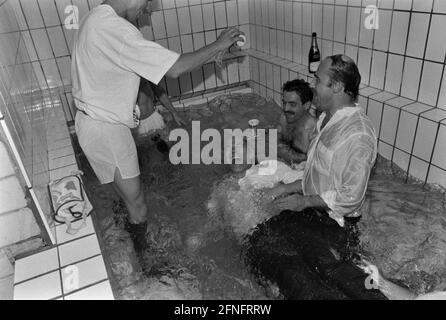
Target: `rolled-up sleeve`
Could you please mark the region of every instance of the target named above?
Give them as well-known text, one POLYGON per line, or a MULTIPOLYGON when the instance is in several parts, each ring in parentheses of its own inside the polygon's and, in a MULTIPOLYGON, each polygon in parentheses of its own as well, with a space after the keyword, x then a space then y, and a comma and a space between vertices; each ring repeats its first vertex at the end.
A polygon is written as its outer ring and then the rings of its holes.
POLYGON ((120 52, 120 60, 121 64, 139 75, 157 85, 164 76, 180 57, 180 54, 167 49, 160 45, 152 41, 147 40, 143 38, 142 34, 134 33, 130 33, 124 37, 120 52))
POLYGON ((370 175, 376 156, 376 146, 373 138, 365 134, 357 134, 344 143, 334 152, 331 172, 334 184, 332 188, 320 195, 331 210, 333 215, 340 217, 353 213, 361 207, 366 191, 370 175))

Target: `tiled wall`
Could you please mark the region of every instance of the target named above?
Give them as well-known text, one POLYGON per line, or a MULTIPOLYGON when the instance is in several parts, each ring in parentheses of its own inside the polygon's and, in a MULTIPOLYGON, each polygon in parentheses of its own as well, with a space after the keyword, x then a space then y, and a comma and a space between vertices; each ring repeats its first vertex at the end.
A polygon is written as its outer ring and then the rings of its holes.
POLYGON ((446 29, 446 1, 440 0, 317 0, 310 1, 272 0, 250 0, 249 8, 251 25, 251 47, 263 52, 302 64, 306 65, 311 44, 311 32, 317 32, 319 48, 323 57, 338 53, 345 53, 357 61, 362 77, 363 83, 384 90, 446 110, 446 78, 444 74, 446 44, 442 36, 442 31, 446 29), (379 9, 379 20, 378 29, 366 29, 365 21, 370 14, 365 12, 365 7, 369 5, 377 5, 379 9))
POLYGON ((364 107, 374 124, 379 140, 379 153, 394 162, 409 174, 425 182, 437 183, 446 187, 446 154, 443 147, 446 143, 446 78, 444 74, 446 42, 441 36, 446 27, 446 1, 440 0, 315 0, 311 1, 249 0, 251 50, 250 54, 251 84, 255 92, 267 97, 271 97, 280 103, 281 85, 289 79, 300 78, 311 81, 312 77, 307 70, 308 51, 311 45, 311 32, 317 32, 322 57, 343 52, 356 60, 362 76, 362 86, 359 104, 364 107), (366 5, 377 5, 379 9, 379 30, 369 30, 364 27, 366 16, 365 9, 366 5))
MULTIPOLYGON (((64 13, 68 5, 75 5, 79 10, 79 21, 90 10, 102 2, 101 0, 8 0, 13 2, 18 15, 23 36, 42 88, 61 88, 66 94, 66 98, 72 107, 65 109, 68 121, 73 120, 74 116, 74 111, 71 101, 70 57, 75 29, 66 29, 65 24, 68 14, 64 13)), ((172 50, 183 53, 194 51, 214 41, 222 30, 229 26, 237 26, 247 34, 249 34, 248 0, 211 1, 207 0, 154 0, 152 7, 154 11, 150 20, 146 19, 142 22, 141 31, 147 39, 152 40, 172 50)), ((209 63, 189 74, 184 74, 178 79, 166 79, 161 82, 171 97, 188 97, 197 92, 208 91, 227 85, 233 85, 248 80, 248 57, 234 57, 226 61, 223 71, 213 63, 209 63)))

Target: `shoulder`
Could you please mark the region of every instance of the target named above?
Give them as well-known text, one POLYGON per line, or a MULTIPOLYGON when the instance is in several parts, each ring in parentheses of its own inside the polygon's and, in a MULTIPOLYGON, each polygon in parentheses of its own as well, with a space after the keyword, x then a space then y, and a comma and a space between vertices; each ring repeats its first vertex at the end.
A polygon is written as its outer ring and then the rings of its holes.
POLYGON ((318 119, 309 114, 306 114, 304 120, 304 126, 305 130, 314 130, 316 128, 318 119))

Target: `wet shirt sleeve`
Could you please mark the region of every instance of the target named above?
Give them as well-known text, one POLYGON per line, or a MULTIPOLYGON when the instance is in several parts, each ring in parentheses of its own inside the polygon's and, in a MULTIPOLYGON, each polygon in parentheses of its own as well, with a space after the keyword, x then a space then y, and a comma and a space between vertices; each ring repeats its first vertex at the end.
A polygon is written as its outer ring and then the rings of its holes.
POLYGON ((141 33, 135 32, 130 32, 124 36, 124 40, 120 50, 120 61, 122 65, 146 79, 157 85, 164 76, 179 58, 180 54, 165 48, 155 42, 144 39, 141 33))
POLYGON ((353 213, 361 207, 366 191, 371 170, 375 160, 376 154, 376 149, 374 139, 366 134, 357 134, 344 143, 334 152, 332 164, 330 172, 331 172, 334 184, 333 188, 323 193, 321 197, 331 210, 334 216, 341 217, 353 213))

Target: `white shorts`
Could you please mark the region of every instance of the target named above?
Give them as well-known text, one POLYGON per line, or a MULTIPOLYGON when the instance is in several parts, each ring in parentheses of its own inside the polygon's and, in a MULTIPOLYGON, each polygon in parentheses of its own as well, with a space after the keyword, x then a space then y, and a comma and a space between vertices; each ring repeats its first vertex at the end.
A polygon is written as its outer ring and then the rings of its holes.
POLYGON ((77 112, 75 120, 75 127, 80 145, 101 184, 105 184, 113 182, 116 168, 118 168, 123 179, 129 179, 139 176, 140 172, 136 147, 130 130, 127 126, 119 124, 114 124, 96 120, 81 112, 77 112))

